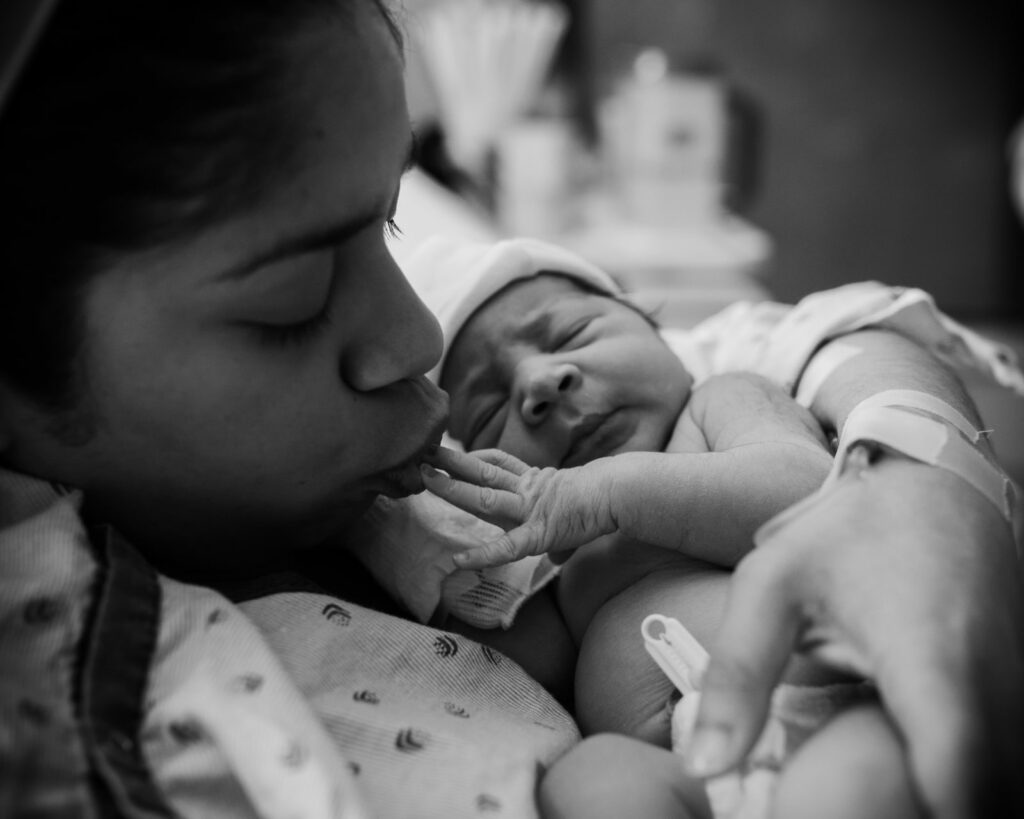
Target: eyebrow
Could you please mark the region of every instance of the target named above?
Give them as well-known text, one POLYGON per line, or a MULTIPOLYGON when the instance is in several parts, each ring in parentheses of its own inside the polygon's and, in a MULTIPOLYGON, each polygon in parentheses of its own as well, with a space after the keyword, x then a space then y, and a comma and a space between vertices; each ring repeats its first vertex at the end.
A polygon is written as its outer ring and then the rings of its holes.
MULTIPOLYGON (((217 277, 222 280, 228 280, 245 278, 270 263, 337 244, 357 234, 378 220, 381 215, 379 207, 374 207, 372 210, 354 217, 344 222, 311 229, 294 236, 285 236, 252 257, 226 270, 217 277)), ((415 134, 410 132, 400 169, 400 176, 412 168, 417 158, 417 140, 415 134)))

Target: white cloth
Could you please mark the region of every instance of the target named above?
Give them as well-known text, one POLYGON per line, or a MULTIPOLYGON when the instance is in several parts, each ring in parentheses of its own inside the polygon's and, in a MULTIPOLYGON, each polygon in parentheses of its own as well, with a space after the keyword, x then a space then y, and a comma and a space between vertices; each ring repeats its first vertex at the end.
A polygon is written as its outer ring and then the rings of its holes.
POLYGON ((1013 349, 987 339, 940 312, 931 296, 922 290, 888 286, 869 280, 811 294, 793 306, 770 302, 737 302, 689 330, 666 329, 662 335, 698 383, 715 374, 731 371, 758 372, 793 393, 802 372, 815 351, 826 341, 869 327, 894 331, 912 340, 957 370, 973 370, 1020 394, 1024 394, 1024 377, 1013 349))
POLYGON ((399 500, 379 498, 360 522, 350 550, 367 568, 379 583, 415 617, 422 623, 442 623, 445 615, 450 614, 471 625, 481 628, 509 628, 521 606, 539 590, 557 576, 559 569, 546 555, 533 556, 499 567, 477 571, 455 570, 451 554, 499 537, 501 530, 426 492, 412 497, 399 500))

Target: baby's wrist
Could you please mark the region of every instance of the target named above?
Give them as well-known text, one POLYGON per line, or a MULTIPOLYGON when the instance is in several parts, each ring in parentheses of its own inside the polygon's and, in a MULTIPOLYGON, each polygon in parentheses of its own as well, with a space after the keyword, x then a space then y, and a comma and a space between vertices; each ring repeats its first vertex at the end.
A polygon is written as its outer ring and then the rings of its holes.
POLYGON ((601 459, 593 464, 601 463, 602 467, 600 489, 602 498, 606 499, 610 531, 634 536, 638 528, 638 511, 643 508, 645 496, 649 493, 649 481, 651 474, 650 464, 646 453, 627 452, 601 459))

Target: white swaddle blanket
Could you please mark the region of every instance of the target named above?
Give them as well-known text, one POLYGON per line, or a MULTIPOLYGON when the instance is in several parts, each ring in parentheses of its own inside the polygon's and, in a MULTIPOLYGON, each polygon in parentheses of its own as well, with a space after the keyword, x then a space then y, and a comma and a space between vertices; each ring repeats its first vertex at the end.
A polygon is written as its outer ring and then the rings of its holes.
MULTIPOLYGON (((808 361, 824 342, 865 327, 879 327, 907 336, 956 369, 972 369, 1024 395, 1024 379, 1011 349, 986 339, 942 314, 925 291, 864 282, 811 294, 794 306, 768 302, 738 302, 691 329, 663 329, 660 334, 699 383, 712 375, 733 371, 758 372, 793 393, 808 361)), ((397 502, 382 500, 371 510, 355 551, 377 580, 423 622, 437 621, 439 613, 450 613, 479 628, 508 627, 524 601, 557 575, 558 569, 545 556, 529 557, 503 567, 474 572, 456 571, 450 555, 475 542, 494 539, 498 530, 431 496, 423 495, 397 502)), ((629 298, 611 276, 567 250, 533 239, 515 239, 485 244, 435 236, 406 257, 402 267, 420 297, 438 318, 444 334, 444 353, 430 376, 439 381, 444 361, 460 329, 478 308, 509 284, 550 270, 624 298, 629 298)), ((460 446, 447 438, 446 445, 460 446)))

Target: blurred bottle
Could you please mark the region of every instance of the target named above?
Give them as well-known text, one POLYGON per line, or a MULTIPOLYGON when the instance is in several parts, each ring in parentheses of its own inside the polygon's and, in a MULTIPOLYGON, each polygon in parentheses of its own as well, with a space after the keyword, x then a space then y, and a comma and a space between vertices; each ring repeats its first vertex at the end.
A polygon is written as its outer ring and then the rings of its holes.
POLYGON ((568 107, 568 98, 563 87, 552 84, 546 89, 528 114, 513 121, 497 139, 495 149, 495 214, 502 231, 508 234, 554 239, 564 233, 576 220, 582 158, 584 154, 576 123, 568 107))
POLYGON ((628 73, 599 109, 600 140, 610 182, 624 205, 627 216, 645 224, 671 226, 698 226, 719 220, 723 212, 728 126, 727 88, 719 75, 711 71, 672 71, 667 55, 659 49, 645 49, 637 54, 628 73))

